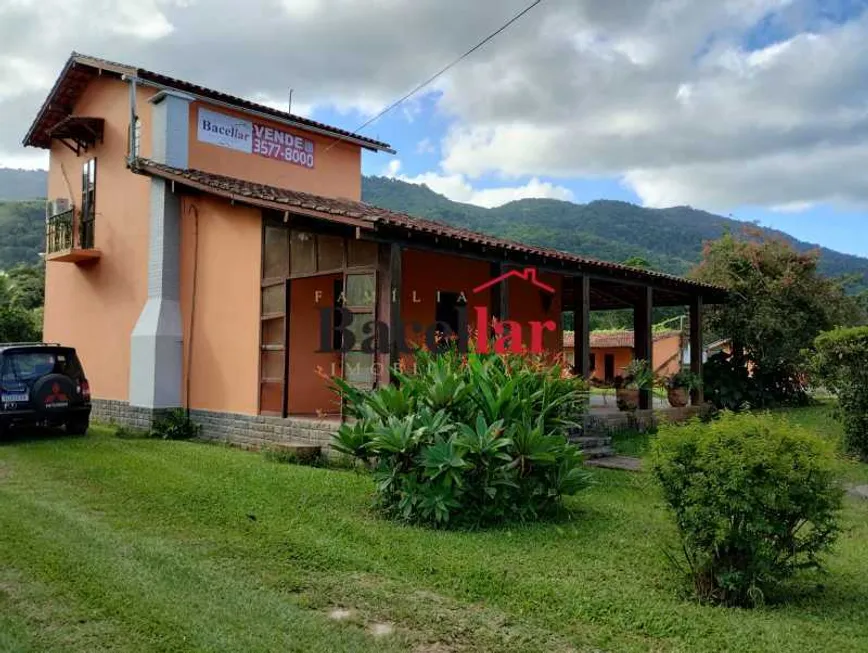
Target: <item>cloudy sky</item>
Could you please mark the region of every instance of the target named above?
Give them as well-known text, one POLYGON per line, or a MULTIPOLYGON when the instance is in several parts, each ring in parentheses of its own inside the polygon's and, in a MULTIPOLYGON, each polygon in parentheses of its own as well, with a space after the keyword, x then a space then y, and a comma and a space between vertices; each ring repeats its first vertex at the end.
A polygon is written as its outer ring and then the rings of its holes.
MULTIPOLYGON (((654 207, 689 205, 781 228, 799 237, 852 253, 868 254, 868 0, 544 0, 522 20, 405 105, 368 127, 364 133, 393 143, 399 155, 365 154, 364 171, 423 183, 455 200, 491 206, 524 197, 550 197, 583 202, 598 198, 622 199, 654 207)), ((44 152, 22 149, 20 141, 71 49, 133 64, 285 108, 289 87, 294 89, 293 110, 351 130, 523 9, 531 0, 213 0, 0 0, 0 166, 46 167, 44 152)))

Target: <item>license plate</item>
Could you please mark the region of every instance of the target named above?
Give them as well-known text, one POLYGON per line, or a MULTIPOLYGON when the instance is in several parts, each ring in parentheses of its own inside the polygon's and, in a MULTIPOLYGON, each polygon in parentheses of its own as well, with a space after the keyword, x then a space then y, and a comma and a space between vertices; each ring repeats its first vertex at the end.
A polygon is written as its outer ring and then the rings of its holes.
POLYGON ((4 394, 0 395, 0 400, 4 403, 21 403, 29 401, 29 395, 26 393, 8 394, 4 394))

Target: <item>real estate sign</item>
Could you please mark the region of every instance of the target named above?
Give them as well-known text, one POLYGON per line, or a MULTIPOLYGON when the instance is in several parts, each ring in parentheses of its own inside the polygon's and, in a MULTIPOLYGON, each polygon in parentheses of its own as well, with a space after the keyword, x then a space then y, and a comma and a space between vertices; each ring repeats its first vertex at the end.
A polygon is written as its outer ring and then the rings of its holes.
POLYGON ((202 142, 282 161, 309 168, 314 168, 314 143, 310 140, 286 131, 200 107, 198 113, 197 138, 202 142))

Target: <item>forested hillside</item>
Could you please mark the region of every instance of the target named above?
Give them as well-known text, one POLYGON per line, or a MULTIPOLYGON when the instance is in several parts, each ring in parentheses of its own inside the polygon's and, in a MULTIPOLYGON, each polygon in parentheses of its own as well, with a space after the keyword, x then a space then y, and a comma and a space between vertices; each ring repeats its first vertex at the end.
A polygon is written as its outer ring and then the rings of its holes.
MULTIPOLYGON (((508 238, 612 261, 623 261, 634 256, 647 260, 653 268, 683 275, 699 260, 703 241, 719 238, 726 230, 738 234, 745 228, 753 225, 687 207, 648 209, 624 202, 600 200, 583 205, 548 199, 524 199, 491 209, 453 202, 426 187, 380 177, 366 177, 363 181, 364 201, 380 206, 508 238)), ((868 259, 821 248, 821 271, 830 276, 855 275, 861 279, 860 286, 868 285, 868 259)), ((765 235, 787 238, 799 250, 814 249, 818 246, 797 240, 779 231, 759 228, 765 235)))
MULTIPOLYGON (((364 177, 363 182, 363 199, 372 204, 508 238, 612 261, 623 261, 635 257, 646 260, 653 268, 683 275, 699 260, 703 241, 717 238, 726 231, 738 233, 750 224, 687 207, 648 209, 624 202, 600 200, 583 205, 548 199, 525 199, 491 209, 453 202, 426 187, 380 177, 364 177)), ((11 202, 0 201, 0 269, 6 269, 18 263, 35 263, 43 247, 44 205, 41 201, 11 202)), ((868 287, 868 259, 821 248, 821 271, 830 276, 851 275, 858 280, 853 288, 868 287)), ((0 170, 0 195, 14 185, 18 193, 27 193, 29 188, 45 188, 45 171, 0 170)), ((776 231, 761 228, 765 234, 786 238, 802 251, 817 247, 776 231)))
POLYGON ((47 190, 47 172, 43 170, 28 170, 0 168, 0 200, 24 200, 45 198, 47 190))
POLYGON ((45 220, 45 204, 43 200, 35 201, 0 202, 0 270, 6 270, 20 263, 36 263, 39 259, 38 254, 43 251, 45 220))

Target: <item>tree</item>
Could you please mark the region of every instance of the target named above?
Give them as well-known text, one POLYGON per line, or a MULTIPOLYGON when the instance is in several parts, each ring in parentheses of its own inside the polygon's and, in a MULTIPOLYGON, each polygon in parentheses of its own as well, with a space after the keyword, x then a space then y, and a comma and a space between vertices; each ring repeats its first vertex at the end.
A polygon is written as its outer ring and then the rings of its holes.
POLYGON ((10 287, 11 301, 24 309, 31 310, 44 306, 45 271, 44 262, 32 265, 20 264, 8 270, 7 276, 10 287))
POLYGON ((782 239, 764 239, 758 230, 748 229, 743 239, 729 234, 705 244, 702 261, 691 275, 698 280, 722 286, 731 291, 725 304, 708 307, 707 321, 710 331, 732 339, 734 355, 745 359, 750 366, 755 402, 762 406, 777 403, 799 403, 807 400, 804 350, 812 348, 815 337, 822 331, 858 322, 865 317, 856 302, 845 294, 841 281, 824 277, 818 273, 818 254, 814 252, 798 252, 782 239))
POLYGON ((630 267, 646 269, 652 268, 649 262, 646 258, 639 256, 632 256, 623 261, 623 265, 630 267))
POLYGON ((41 328, 37 323, 34 311, 28 311, 20 307, 10 304, 0 305, 0 342, 33 342, 41 340, 41 328))

